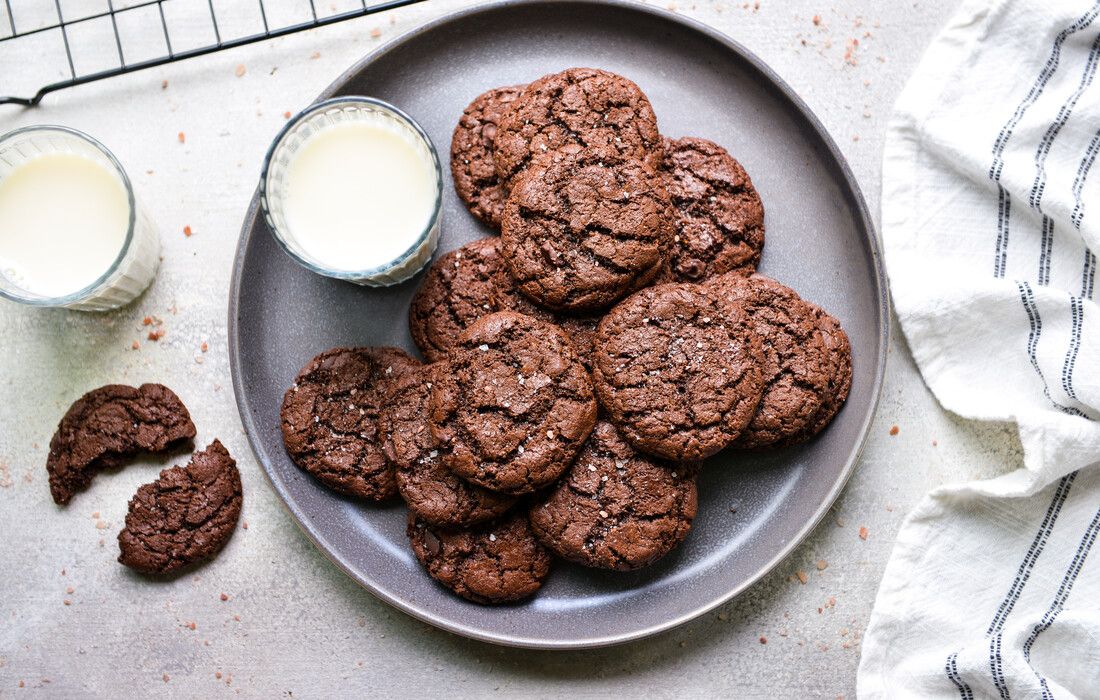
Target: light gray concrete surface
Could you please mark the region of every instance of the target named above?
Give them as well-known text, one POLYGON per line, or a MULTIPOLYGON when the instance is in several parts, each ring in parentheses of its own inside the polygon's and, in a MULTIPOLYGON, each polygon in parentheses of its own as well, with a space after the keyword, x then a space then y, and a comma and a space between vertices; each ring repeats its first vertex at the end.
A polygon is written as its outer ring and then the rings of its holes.
MULTIPOLYGON (((497 648, 440 632, 382 604, 339 572, 300 533, 268 487, 242 433, 230 386, 226 346, 226 294, 237 233, 259 172, 261 157, 287 112, 299 109, 362 54, 433 17, 465 5, 454 0, 434 0, 423 5, 56 94, 35 111, 0 107, 0 131, 35 123, 61 123, 88 131, 115 149, 163 232, 164 262, 152 289, 133 306, 104 316, 0 306, 0 697, 35 694, 102 697, 154 692, 183 697, 252 696, 320 697, 355 693, 539 696, 562 695, 852 697, 862 634, 896 532, 906 512, 936 483, 1015 468, 1019 449, 1010 426, 976 427, 942 412, 923 385, 896 326, 882 402, 864 457, 832 514, 784 564, 739 599, 674 631, 628 646, 578 653, 544 653, 497 648), (44 466, 49 438, 68 404, 87 389, 109 382, 161 381, 176 389, 194 413, 201 445, 219 436, 239 459, 246 493, 243 524, 219 559, 192 575, 161 584, 139 579, 115 563, 116 540, 130 495, 167 463, 149 459, 102 478, 63 509, 49 499, 44 466), (159 343, 147 340, 146 315, 164 319, 159 343)), ((746 3, 675 1, 671 8, 715 26, 756 51, 807 100, 839 142, 877 215, 881 148, 891 106, 931 36, 952 11, 956 0, 914 2, 775 0, 746 3)), ((12 73, 1 66, 35 64, 38 54, 12 55, 0 46, 0 92, 12 73)))

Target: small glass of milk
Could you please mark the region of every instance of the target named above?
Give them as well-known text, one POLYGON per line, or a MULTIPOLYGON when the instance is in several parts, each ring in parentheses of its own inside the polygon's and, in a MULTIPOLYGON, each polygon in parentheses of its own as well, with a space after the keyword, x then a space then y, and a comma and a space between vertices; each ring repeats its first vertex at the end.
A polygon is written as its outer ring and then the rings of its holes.
POLYGON ((131 302, 153 281, 160 263, 160 240, 150 220, 139 210, 130 181, 118 160, 102 144, 86 134, 61 126, 31 126, 0 136, 0 296, 32 306, 57 306, 84 311, 105 311, 131 302))
POLYGON ((0 136, 0 296, 25 304, 99 311, 116 308, 130 302, 149 286, 159 265, 160 243, 156 230, 137 205, 131 183, 120 163, 102 144, 84 133, 62 126, 32 126, 0 136))
POLYGON ((368 286, 389 286, 411 278, 428 263, 438 243, 441 210, 442 178, 438 155, 429 137, 414 120, 394 106, 371 97, 338 97, 313 105, 288 123, 270 147, 261 177, 261 204, 269 227, 285 251, 301 265, 319 274, 368 286))

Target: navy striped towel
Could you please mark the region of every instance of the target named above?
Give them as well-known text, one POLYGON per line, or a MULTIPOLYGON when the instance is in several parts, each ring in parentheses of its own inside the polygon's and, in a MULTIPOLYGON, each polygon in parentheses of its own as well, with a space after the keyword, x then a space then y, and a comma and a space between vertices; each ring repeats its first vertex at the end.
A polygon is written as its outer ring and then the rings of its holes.
POLYGON ((1100 697, 1100 546, 1096 546, 1100 520, 1100 309, 1095 301, 1097 258, 1100 247, 1100 104, 1100 0, 969 0, 933 43, 899 101, 884 150, 883 236, 895 310, 923 377, 945 409, 974 420, 1015 422, 1024 450, 1024 465, 1006 465, 1001 477, 939 487, 906 519, 889 562, 864 641, 857 686, 861 697, 1026 698, 1100 697))

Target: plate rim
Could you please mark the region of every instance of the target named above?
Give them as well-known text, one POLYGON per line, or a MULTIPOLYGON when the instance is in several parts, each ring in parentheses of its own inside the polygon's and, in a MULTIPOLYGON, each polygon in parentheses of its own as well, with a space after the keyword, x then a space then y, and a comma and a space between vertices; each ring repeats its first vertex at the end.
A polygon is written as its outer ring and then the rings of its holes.
POLYGON ((843 469, 818 508, 798 531, 774 556, 759 566, 754 573, 722 595, 667 620, 624 633, 591 635, 567 640, 543 640, 536 637, 493 632, 456 620, 442 619, 411 601, 390 594, 363 576, 337 552, 329 549, 306 522, 302 510, 289 496, 285 488, 276 482, 255 437, 259 431, 247 412, 241 378, 241 349, 238 322, 243 263, 258 214, 258 188, 253 194, 242 224, 233 261, 228 303, 227 345, 234 399, 251 450, 266 479, 299 529, 326 558, 378 599, 427 624, 467 638, 508 647, 548 650, 572 650, 606 647, 643 639, 673 629, 724 604, 748 590, 782 563, 814 531, 842 493, 862 454, 881 398, 889 346, 891 316, 887 278, 878 234, 862 190, 849 164, 833 137, 807 103, 766 63, 744 45, 720 31, 697 20, 667 10, 626 0, 496 0, 446 14, 415 27, 356 61, 327 86, 314 102, 331 97, 368 65, 423 34, 466 17, 516 6, 584 5, 610 7, 648 15, 702 34, 737 55, 773 84, 811 126, 839 170, 854 201, 857 223, 867 237, 878 305, 879 343, 869 407, 843 469))

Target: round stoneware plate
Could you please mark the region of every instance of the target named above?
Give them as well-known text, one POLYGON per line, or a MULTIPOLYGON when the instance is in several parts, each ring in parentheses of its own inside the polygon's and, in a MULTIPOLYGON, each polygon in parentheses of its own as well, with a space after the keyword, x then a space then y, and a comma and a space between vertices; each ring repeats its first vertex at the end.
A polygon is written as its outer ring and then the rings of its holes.
MULTIPOLYGON (((856 461, 878 398, 885 358, 888 310, 881 259, 868 213, 848 167, 818 121, 782 81, 746 49, 710 29, 663 11, 623 3, 534 1, 489 4, 431 23, 374 53, 345 73, 321 97, 358 94, 386 99, 412 115, 426 129, 444 161, 448 157, 451 132, 468 101, 488 88, 525 82, 576 65, 615 70, 637 82, 653 102, 662 134, 703 136, 725 146, 748 170, 765 203, 767 240, 761 269, 838 316, 852 340, 854 378, 848 403, 826 432, 799 448, 755 454, 721 454, 708 462, 699 480, 699 513, 690 536, 677 550, 650 568, 631 573, 602 572, 558 562, 542 590, 525 604, 488 608, 463 601, 433 581, 417 563, 405 539, 405 508, 399 501, 380 506, 349 500, 327 491, 293 464, 283 449, 279 417, 281 399, 297 372, 316 352, 342 345, 396 345, 415 352, 407 327, 407 307, 420 278, 389 289, 365 288, 319 276, 299 267, 279 248, 253 202, 245 220, 235 264, 229 308, 229 349, 237 402, 250 442, 273 486, 309 537, 343 570, 382 599, 416 617, 456 633, 501 644, 540 648, 592 647, 636 639, 678 625, 736 596, 775 566, 811 531, 837 497, 856 461)), ((446 175, 440 253, 491 233, 464 210, 446 175)))

